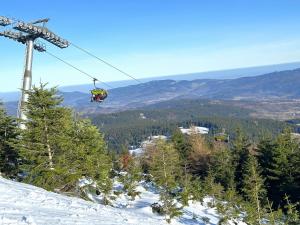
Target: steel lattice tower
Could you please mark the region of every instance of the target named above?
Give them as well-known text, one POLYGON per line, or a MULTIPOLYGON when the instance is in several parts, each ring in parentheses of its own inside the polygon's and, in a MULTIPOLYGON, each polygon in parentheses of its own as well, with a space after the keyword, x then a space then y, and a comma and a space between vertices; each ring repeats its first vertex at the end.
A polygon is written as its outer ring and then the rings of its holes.
POLYGON ((19 126, 21 129, 25 129, 25 125, 22 121, 27 121, 26 113, 25 104, 28 100, 28 92, 31 88, 32 82, 32 70, 33 54, 33 50, 36 50, 40 52, 45 52, 46 50, 45 46, 36 41, 39 38, 43 39, 60 48, 65 48, 69 46, 69 42, 67 40, 63 39, 51 31, 45 26, 49 19, 43 19, 27 23, 18 20, 16 21, 7 17, 0 16, 0 26, 7 27, 12 27, 0 32, 0 36, 2 36, 13 40, 26 45, 25 61, 23 81, 22 91, 22 95, 19 102, 18 111, 18 117, 20 120, 19 126))

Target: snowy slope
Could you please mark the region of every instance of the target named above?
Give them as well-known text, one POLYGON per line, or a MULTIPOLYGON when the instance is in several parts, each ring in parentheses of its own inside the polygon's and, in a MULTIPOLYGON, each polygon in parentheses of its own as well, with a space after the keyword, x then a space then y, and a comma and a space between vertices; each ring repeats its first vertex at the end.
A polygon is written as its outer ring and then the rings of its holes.
MULTIPOLYGON (((0 177, 0 225, 37 224, 37 225, 44 224, 50 225, 69 224, 83 224, 87 225, 98 224, 145 224, 153 224, 157 225, 162 224, 167 224, 163 217, 152 213, 150 205, 154 202, 158 201, 158 194, 150 188, 139 186, 139 191, 141 191, 141 197, 134 201, 130 201, 123 195, 113 203, 117 207, 106 206, 86 201, 76 198, 68 197, 54 193, 29 185, 8 180, 0 177)), ((183 217, 173 220, 172 224, 205 224, 201 221, 201 217, 207 217, 211 220, 209 224, 217 224, 219 219, 214 209, 207 208, 199 203, 195 203, 184 209, 183 217), (193 218, 196 214, 197 219, 193 218)))
POLYGON ((161 218, 155 218, 147 217, 143 215, 139 216, 135 213, 93 203, 76 198, 67 197, 44 190, 33 186, 15 182, 0 178, 0 224, 45 224, 49 225, 54 224, 56 225, 61 224, 134 224, 164 224, 161 218))

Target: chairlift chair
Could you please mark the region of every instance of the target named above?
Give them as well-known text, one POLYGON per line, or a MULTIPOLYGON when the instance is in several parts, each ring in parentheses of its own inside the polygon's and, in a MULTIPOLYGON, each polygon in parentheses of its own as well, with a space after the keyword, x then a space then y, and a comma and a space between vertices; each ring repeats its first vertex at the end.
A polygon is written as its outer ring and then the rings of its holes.
POLYGON ((107 90, 100 88, 96 87, 95 81, 96 83, 97 79, 94 78, 93 80, 94 84, 94 88, 95 89, 91 90, 91 102, 97 102, 101 103, 102 102, 107 98, 108 94, 107 90))

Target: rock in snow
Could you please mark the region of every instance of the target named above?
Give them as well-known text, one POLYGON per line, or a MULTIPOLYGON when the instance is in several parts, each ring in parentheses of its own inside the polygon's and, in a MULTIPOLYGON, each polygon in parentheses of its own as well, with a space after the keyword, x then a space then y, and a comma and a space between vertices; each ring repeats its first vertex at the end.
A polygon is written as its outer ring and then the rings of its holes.
MULTIPOLYGON (((78 198, 65 196, 51 192, 45 190, 31 185, 16 182, 0 177, 0 224, 3 225, 44 225, 77 224, 91 225, 106 224, 108 225, 119 224, 123 225, 128 224, 135 224, 152 225, 167 224, 163 217, 152 213, 150 205, 158 200, 158 195, 155 191, 146 189, 142 186, 138 187, 141 192, 141 196, 134 201, 130 201, 127 199, 119 199, 120 207, 118 208, 89 202, 78 198)), ((219 218, 215 210, 204 206, 199 203, 192 203, 189 207, 185 207, 183 216, 172 221, 172 224, 204 224, 201 218, 205 217, 209 218, 211 224, 217 224, 219 218)))

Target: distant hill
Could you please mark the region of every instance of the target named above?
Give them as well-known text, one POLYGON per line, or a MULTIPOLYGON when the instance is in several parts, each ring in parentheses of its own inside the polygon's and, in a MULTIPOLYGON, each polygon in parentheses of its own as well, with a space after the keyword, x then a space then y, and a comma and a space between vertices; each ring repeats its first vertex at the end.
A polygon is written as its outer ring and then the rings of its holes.
MULTIPOLYGON (((105 102, 100 104, 90 102, 90 95, 86 93, 76 92, 62 92, 65 99, 64 104, 72 107, 80 111, 89 113, 98 112, 104 113, 142 107, 174 99, 209 99, 232 100, 247 100, 256 101, 267 100, 300 99, 300 69, 296 69, 266 74, 253 77, 246 77, 234 79, 201 79, 189 81, 185 80, 176 81, 172 80, 157 80, 135 85, 132 85, 113 89, 109 91, 109 96, 105 102)), ((8 105, 12 105, 10 102, 8 105)))
MULTIPOLYGON (((268 73, 279 71, 291 70, 295 69, 300 68, 300 62, 295 62, 291 63, 287 63, 271 65, 242 68, 224 70, 203 72, 195 73, 184 74, 164 76, 160 76, 142 79, 140 79, 143 83, 149 82, 155 80, 176 80, 174 81, 186 80, 190 81, 198 79, 234 79, 242 77, 249 77, 261 75, 268 73)), ((62 86, 58 89, 63 92, 78 92, 89 93, 90 89, 93 88, 93 84, 80 84, 82 85, 62 86)), ((5 102, 12 101, 17 101, 20 96, 20 92, 0 92, 0 100, 5 102)), ((106 82, 110 85, 115 88, 124 87, 131 85, 135 85, 138 83, 134 80, 123 80, 121 81, 106 82)), ((106 85, 102 87, 107 88, 106 85)), ((101 88, 101 83, 99 85, 101 88)))
MULTIPOLYGON (((172 75, 152 77, 151 78, 139 79, 143 82, 149 82, 155 80, 173 80, 177 81, 184 80, 190 80, 188 81, 199 79, 233 79, 243 77, 257 76, 272 72, 290 70, 300 68, 300 62, 295 62, 291 63, 288 63, 269 65, 252 67, 242 68, 223 70, 203 72, 183 74, 172 75)), ((80 91, 81 92, 89 92, 91 88, 91 84, 82 84, 84 85, 64 86, 60 87, 60 90, 64 92, 80 91)), ((124 80, 120 81, 108 82, 108 83, 115 88, 128 86, 129 85, 134 85, 138 83, 133 80, 124 80)))
POLYGON ((283 71, 254 77, 248 77, 233 79, 214 80, 212 79, 204 79, 189 81, 177 81, 171 80, 153 81, 146 83, 114 89, 110 91, 110 96, 102 107, 110 106, 114 108, 117 107, 121 108, 132 107, 136 107, 148 105, 173 99, 195 99, 199 98, 208 99, 239 100, 239 99, 248 100, 277 99, 300 99, 300 69, 283 71))
POLYGON ((11 101, 15 101, 19 99, 20 97, 20 92, 0 92, 0 101, 7 102, 11 101))

